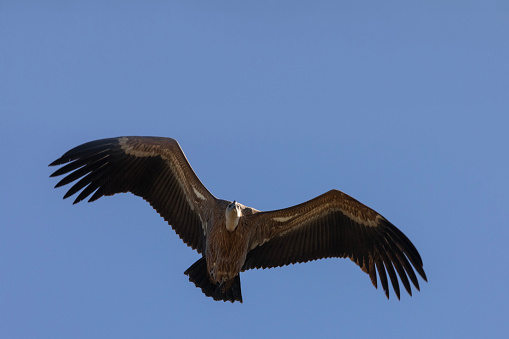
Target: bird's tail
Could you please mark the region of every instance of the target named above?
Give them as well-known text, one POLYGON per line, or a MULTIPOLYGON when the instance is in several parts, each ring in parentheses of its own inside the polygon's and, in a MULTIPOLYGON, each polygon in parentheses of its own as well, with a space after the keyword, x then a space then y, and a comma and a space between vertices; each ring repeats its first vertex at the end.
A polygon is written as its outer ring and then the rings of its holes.
POLYGON ((194 283, 196 287, 199 287, 206 296, 211 297, 215 300, 220 300, 233 302, 238 301, 242 302, 240 279, 240 275, 238 275, 233 279, 221 284, 217 284, 212 282, 209 277, 210 277, 207 267, 207 263, 205 257, 203 257, 197 261, 184 272, 189 278, 190 281, 194 283))

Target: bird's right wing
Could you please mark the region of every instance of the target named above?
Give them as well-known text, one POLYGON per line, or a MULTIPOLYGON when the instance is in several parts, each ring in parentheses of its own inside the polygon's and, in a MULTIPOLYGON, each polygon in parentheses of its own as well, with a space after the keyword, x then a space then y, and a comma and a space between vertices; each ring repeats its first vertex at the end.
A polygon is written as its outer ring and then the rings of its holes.
POLYGON ((195 174, 176 140, 168 138, 130 136, 98 140, 86 143, 72 149, 49 165, 65 165, 53 173, 52 177, 67 174, 55 187, 59 187, 78 180, 63 197, 66 198, 82 190, 73 203, 77 203, 92 194, 89 202, 102 197, 124 192, 130 192, 145 199, 173 228, 185 243, 200 253, 204 251, 207 220, 210 216, 210 206, 214 206, 217 200, 205 187, 195 174))

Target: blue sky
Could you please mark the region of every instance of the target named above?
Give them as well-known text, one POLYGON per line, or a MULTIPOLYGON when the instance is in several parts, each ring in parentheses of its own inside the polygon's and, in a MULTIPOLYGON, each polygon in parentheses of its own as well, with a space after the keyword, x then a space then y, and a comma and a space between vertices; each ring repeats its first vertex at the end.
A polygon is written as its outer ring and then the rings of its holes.
POLYGON ((0 8, 0 149, 2 154, 0 202, 0 336, 4 338, 132 338, 194 336, 249 337, 374 337, 455 338, 504 337, 509 333, 507 318, 509 270, 507 266, 509 165, 507 133, 509 122, 509 6, 506 1, 263 1, 132 1, 128 2, 4 1, 0 8), (269 270, 251 271, 241 274, 244 304, 219 303, 205 297, 182 273, 200 256, 182 243, 170 227, 142 199, 125 194, 76 205, 62 199, 65 189, 55 190, 47 165, 67 150, 88 140, 125 135, 151 135, 177 138, 199 178, 215 196, 267 211, 300 203, 336 187, 385 215, 411 239, 422 255, 429 283, 421 283, 421 292, 387 300, 382 290, 373 288, 368 276, 347 259, 333 259, 269 270))

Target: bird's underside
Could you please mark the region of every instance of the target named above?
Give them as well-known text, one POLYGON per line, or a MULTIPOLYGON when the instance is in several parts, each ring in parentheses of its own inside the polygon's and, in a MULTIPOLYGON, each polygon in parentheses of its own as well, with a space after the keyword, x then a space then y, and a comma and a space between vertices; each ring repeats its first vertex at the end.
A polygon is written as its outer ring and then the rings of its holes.
POLYGON ((398 229, 378 213, 342 192, 333 190, 301 204, 283 209, 264 212, 236 203, 215 198, 204 186, 193 171, 179 145, 174 139, 153 137, 133 137, 129 136, 92 141, 71 149, 49 166, 63 165, 50 176, 66 175, 55 187, 59 187, 76 181, 63 198, 79 193, 74 204, 90 196, 89 201, 118 193, 130 192, 145 199, 168 222, 183 241, 203 256, 185 272, 193 283, 214 300, 242 301, 239 272, 255 268, 268 268, 326 258, 349 258, 370 276, 373 285, 377 288, 377 275, 385 293, 389 297, 389 279, 399 300, 401 294, 398 279, 411 296, 411 282, 419 291, 419 284, 415 271, 427 282, 420 255, 409 239, 398 229))

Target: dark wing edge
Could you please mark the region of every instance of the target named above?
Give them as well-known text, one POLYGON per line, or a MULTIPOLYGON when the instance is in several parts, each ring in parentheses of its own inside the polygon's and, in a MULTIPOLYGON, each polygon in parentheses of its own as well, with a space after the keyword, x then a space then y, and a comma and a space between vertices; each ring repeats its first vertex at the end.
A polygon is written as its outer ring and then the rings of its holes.
POLYGON ((398 229, 380 214, 340 191, 334 190, 302 204, 281 210, 257 213, 253 217, 253 225, 266 225, 255 227, 255 239, 242 270, 257 268, 269 268, 327 258, 349 258, 370 276, 372 284, 377 288, 377 272, 385 294, 389 299, 388 274, 397 297, 400 298, 400 291, 397 274, 408 293, 412 295, 410 279, 418 291, 420 289, 414 268, 425 281, 427 281, 421 257, 412 242, 398 229))
POLYGON ((199 180, 189 164, 177 141, 169 138, 147 137, 134 137, 130 136, 97 140, 85 143, 70 150, 49 165, 52 166, 65 165, 52 173, 51 177, 67 175, 56 184, 55 188, 77 181, 64 196, 65 199, 81 191, 74 201, 74 205, 91 195, 88 201, 92 202, 103 196, 109 196, 119 193, 130 192, 144 199, 167 221, 186 244, 202 253, 205 247, 203 224, 203 205, 207 199, 215 199, 199 180))

